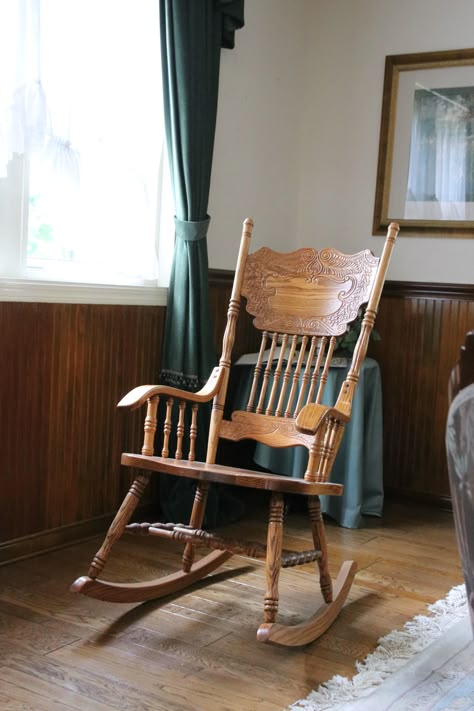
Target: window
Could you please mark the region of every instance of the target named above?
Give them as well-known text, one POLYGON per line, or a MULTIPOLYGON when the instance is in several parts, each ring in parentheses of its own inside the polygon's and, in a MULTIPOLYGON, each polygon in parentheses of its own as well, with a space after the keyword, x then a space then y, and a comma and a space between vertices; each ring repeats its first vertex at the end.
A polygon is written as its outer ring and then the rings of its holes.
POLYGON ((98 292, 91 300, 157 302, 157 285, 167 282, 172 246, 159 239, 160 230, 172 234, 172 225, 163 225, 161 215, 172 217, 169 182, 165 165, 158 8, 158 0, 99 0, 1 0, 0 15, 0 299, 26 289, 26 296, 38 301, 37 293, 66 294, 69 287, 70 300, 89 300, 87 294, 98 292))

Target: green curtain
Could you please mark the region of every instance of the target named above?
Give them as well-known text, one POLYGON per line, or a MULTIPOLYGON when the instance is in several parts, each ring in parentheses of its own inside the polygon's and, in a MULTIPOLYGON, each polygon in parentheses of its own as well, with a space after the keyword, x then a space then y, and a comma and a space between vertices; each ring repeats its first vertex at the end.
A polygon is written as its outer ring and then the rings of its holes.
MULTIPOLYGON (((218 99, 219 72, 221 47, 234 48, 234 31, 243 26, 244 0, 160 0, 161 46, 166 139, 175 207, 175 248, 168 296, 160 382, 194 391, 205 383, 217 361, 213 343, 213 332, 208 290, 208 271, 207 234, 210 218, 207 213, 218 99)), ((192 505, 195 486, 188 479, 161 476, 160 481, 160 503, 167 520, 187 521, 192 505)), ((209 495, 205 524, 210 527, 240 515, 241 507, 235 500, 213 487, 209 495)), ((196 452, 198 460, 205 457, 205 438, 198 435, 196 452)), ((206 434, 205 420, 198 421, 198 433, 206 434)))
POLYGON ((168 296, 161 378, 161 382, 191 390, 199 389, 206 381, 216 362, 208 293, 208 261, 206 237, 210 219, 207 212, 216 121, 221 47, 233 48, 235 30, 243 26, 243 0, 160 0, 161 44, 166 137, 175 205, 175 250, 168 296))

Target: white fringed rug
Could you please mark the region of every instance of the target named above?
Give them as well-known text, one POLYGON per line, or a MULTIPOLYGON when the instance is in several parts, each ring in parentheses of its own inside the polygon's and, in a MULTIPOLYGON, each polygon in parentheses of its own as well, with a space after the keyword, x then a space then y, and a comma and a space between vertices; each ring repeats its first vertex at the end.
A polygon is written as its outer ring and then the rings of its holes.
POLYGON ((445 599, 429 606, 430 616, 418 616, 408 622, 402 631, 394 631, 379 640, 376 650, 363 661, 356 664, 358 673, 351 679, 335 676, 289 708, 294 710, 321 711, 474 711, 474 645, 464 584, 452 589, 445 599))

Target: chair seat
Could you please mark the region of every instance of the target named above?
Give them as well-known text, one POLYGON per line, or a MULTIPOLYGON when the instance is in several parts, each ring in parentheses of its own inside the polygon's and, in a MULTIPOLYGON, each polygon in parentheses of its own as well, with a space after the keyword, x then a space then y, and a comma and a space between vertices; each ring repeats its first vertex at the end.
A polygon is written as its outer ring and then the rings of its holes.
POLYGON ((342 484, 326 482, 308 482, 302 479, 294 479, 287 476, 255 471, 229 466, 200 462, 128 453, 122 453, 121 463, 126 466, 204 481, 292 494, 341 496, 344 488, 342 484))

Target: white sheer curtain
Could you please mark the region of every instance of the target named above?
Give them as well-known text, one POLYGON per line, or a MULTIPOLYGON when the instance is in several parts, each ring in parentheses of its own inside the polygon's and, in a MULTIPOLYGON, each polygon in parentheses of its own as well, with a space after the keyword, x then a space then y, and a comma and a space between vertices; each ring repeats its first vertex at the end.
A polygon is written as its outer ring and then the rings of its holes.
POLYGON ((443 96, 439 91, 422 90, 422 99, 415 102, 412 130, 407 199, 405 217, 416 219, 466 220, 466 203, 470 199, 468 195, 468 179, 472 182, 467 173, 469 166, 468 155, 470 150, 468 124, 470 117, 470 111, 463 103, 462 96, 456 97, 443 96))
POLYGON ((14 154, 27 155, 40 152, 44 149, 51 135, 50 111, 41 76, 41 39, 41 22, 43 9, 40 0, 3 0, 0 4, 0 29, 2 76, 0 99, 1 120, 0 127, 0 177, 6 177, 8 165, 14 154))
POLYGON ((466 202, 466 159, 468 148, 468 141, 466 127, 466 118, 469 112, 461 105, 447 103, 444 107, 438 104, 436 116, 436 195, 441 202, 466 202))
POLYGON ((29 234, 29 265, 38 266, 60 260, 63 277, 69 268, 84 267, 87 280, 109 273, 111 281, 121 274, 123 278, 153 280, 157 277, 156 242, 164 129, 163 122, 160 58, 158 0, 122 1, 110 0, 0 0, 0 178, 7 176, 9 163, 15 154, 28 158, 29 234), (37 240, 38 230, 46 225, 49 240, 37 240))

